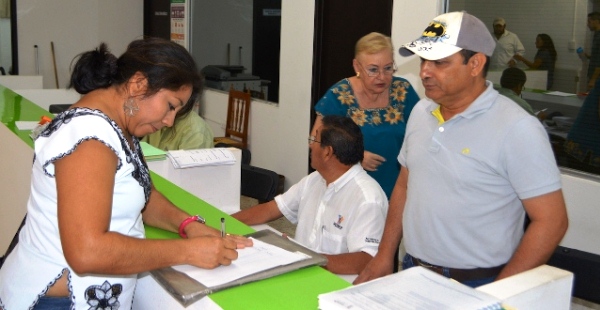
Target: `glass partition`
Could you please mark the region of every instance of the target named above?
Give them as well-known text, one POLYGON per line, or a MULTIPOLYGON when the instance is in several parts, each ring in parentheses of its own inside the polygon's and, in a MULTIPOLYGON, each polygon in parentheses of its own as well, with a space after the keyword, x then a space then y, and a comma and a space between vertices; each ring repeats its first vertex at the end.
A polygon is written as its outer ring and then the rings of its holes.
MULTIPOLYGON (((466 11, 478 17, 486 24, 493 36, 493 20, 498 17, 504 18, 506 25, 505 29, 517 35, 525 48, 524 58, 533 63, 537 52, 536 41, 538 34, 547 34, 553 41, 557 54, 554 75, 554 82, 551 88, 547 90, 536 82, 536 77, 541 74, 530 69, 519 60, 516 66, 526 71, 528 78, 521 96, 533 107, 547 131, 559 166, 600 175, 600 114, 599 109, 600 89, 588 89, 588 59, 577 52, 579 48, 591 55, 594 32, 588 28, 588 13, 600 10, 600 0, 531 0, 527 1, 501 0, 447 0, 447 11, 466 11)), ((498 84, 501 71, 491 71, 487 78, 498 84)))
POLYGON ((18 65, 16 21, 16 0, 0 0, 0 75, 14 75, 18 74, 18 65))
POLYGON ((279 65, 281 10, 281 0, 250 0, 204 1, 191 1, 191 52, 206 78, 206 87, 226 91, 231 88, 250 92, 253 97, 278 103, 279 83, 279 65))

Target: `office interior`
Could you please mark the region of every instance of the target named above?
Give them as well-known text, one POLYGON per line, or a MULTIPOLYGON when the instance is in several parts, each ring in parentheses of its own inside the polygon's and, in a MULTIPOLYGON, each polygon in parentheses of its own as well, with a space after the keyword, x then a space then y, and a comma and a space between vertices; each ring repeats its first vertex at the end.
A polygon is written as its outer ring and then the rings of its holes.
MULTIPOLYGON (((314 76, 316 23, 314 16, 325 1, 305 1, 281 0, 281 27, 279 65, 278 98, 277 102, 260 99, 254 99, 250 116, 249 142, 253 165, 273 170, 285 176, 285 189, 298 181, 308 173, 308 150, 306 139, 311 127, 312 107, 320 95, 315 94, 314 76)), ((64 0, 47 1, 11 0, 16 6, 17 55, 11 55, 18 60, 18 75, 43 75, 43 87, 49 89, 67 87, 70 62, 79 52, 94 48, 101 42, 106 42, 114 54, 121 54, 131 40, 141 37, 144 33, 144 0, 92 0, 88 1, 64 0)), ((576 276, 592 270, 596 280, 588 281, 598 296, 600 261, 600 240, 596 237, 600 231, 597 224, 597 209, 600 198, 600 180, 597 176, 562 168, 563 184, 570 220, 570 228, 561 244, 565 251, 559 261, 577 260, 577 265, 585 269, 576 271, 576 276)), ((594 0, 553 0, 544 2, 544 14, 538 14, 539 21, 530 17, 527 22, 514 22, 515 29, 551 24, 566 21, 565 26, 566 36, 554 39, 565 64, 559 68, 569 77, 560 83, 561 91, 574 92, 581 90, 581 82, 586 77, 577 69, 582 67, 573 47, 589 45, 590 34, 585 25, 586 12, 598 9, 594 0)), ((416 38, 430 20, 454 4, 441 0, 390 0, 391 6, 390 34, 395 47, 416 38)), ((216 136, 223 135, 226 114, 227 92, 207 88, 200 102, 201 115, 209 122, 216 136)), ((409 79, 420 95, 424 94, 418 75, 420 61, 416 58, 402 58, 396 54, 397 74, 409 79)), ((496 14, 504 14, 506 19, 513 12, 533 11, 530 1, 484 1, 505 4, 505 8, 494 6, 492 12, 480 17, 489 24, 496 14)), ((8 179, 4 173, 0 185, 15 182, 21 177, 19 173, 13 174, 8 179)), ((524 42, 530 59, 534 54, 533 42, 524 42)), ((13 234, 16 226, 0 228, 2 235, 13 234)), ((361 22, 357 16, 357 20, 346 18, 348 27, 361 22)), ((6 209, 15 207, 3 204, 1 214, 8 214, 6 209)), ((6 31, 0 31, 0 40, 7 36, 6 31)), ((470 10, 478 10, 459 0, 470 10)), ((4 64, 4 57, 0 57, 4 68, 11 67, 4 64)), ((6 45, 2 43, 1 48, 4 56, 6 45)), ((249 60, 242 59, 241 64, 248 64, 249 60)), ((522 35, 531 39, 531 32, 522 35)), ((339 78, 349 75, 345 71, 339 78)), ((2 17, 3 26, 8 21, 2 17)))

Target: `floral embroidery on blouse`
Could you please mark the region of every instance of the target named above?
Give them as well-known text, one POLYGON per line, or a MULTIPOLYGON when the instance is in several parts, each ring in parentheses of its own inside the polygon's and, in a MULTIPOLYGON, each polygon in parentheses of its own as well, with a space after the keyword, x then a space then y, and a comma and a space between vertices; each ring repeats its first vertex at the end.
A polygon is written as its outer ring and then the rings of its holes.
POLYGON ((409 83, 405 81, 395 81, 392 83, 391 92, 391 96, 393 100, 402 102, 405 101, 407 92, 406 88, 411 87, 409 83))
POLYGON ((385 117, 385 121, 390 123, 391 124, 397 124, 397 123, 402 121, 402 116, 403 114, 395 108, 389 107, 386 110, 385 117))
POLYGON ((87 288, 85 294, 85 298, 91 310, 103 309, 118 310, 120 306, 120 303, 118 299, 123 289, 121 284, 117 284, 111 285, 107 280, 101 285, 93 285, 87 288))
POLYGON ((351 113, 351 117, 352 119, 357 125, 362 126, 367 122, 367 116, 365 112, 366 111, 352 109, 352 110, 348 112, 351 113))
POLYGON ((358 105, 349 84, 342 84, 332 90, 333 93, 337 95, 337 99, 341 104, 350 106, 348 110, 348 116, 352 118, 355 123, 361 127, 367 124, 376 125, 374 126, 380 125, 384 122, 394 125, 404 121, 403 116, 404 105, 398 102, 403 102, 406 100, 407 90, 410 86, 410 83, 406 81, 393 81, 390 90, 390 97, 394 103, 387 107, 381 108, 361 109, 358 105))
POLYGON ((333 90, 333 93, 338 95, 337 99, 343 104, 351 105, 355 103, 355 98, 350 89, 349 91, 349 85, 345 84, 344 85, 340 85, 340 87, 336 89, 333 90))

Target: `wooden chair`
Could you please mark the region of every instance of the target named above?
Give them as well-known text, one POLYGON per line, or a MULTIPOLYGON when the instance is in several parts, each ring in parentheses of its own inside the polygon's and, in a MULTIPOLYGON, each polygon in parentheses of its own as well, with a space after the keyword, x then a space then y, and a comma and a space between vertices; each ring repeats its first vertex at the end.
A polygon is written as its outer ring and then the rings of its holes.
POLYGON ((229 94, 228 106, 225 133, 224 137, 214 137, 214 144, 223 143, 243 149, 247 149, 248 131, 248 126, 251 97, 250 93, 230 89, 229 94))

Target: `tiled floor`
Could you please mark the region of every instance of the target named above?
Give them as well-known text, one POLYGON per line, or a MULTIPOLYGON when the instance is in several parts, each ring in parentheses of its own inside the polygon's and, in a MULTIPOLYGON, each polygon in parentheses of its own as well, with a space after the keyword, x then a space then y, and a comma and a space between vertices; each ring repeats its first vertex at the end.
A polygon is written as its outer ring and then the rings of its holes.
POLYGON ((597 304, 589 302, 588 301, 576 298, 572 298, 571 310, 585 310, 592 309, 596 310, 600 309, 600 304, 597 304))
MULTIPOLYGON (((291 236, 294 236, 296 226, 291 223, 285 218, 282 218, 267 224, 281 232, 286 233, 291 236)), ((600 305, 576 298, 573 298, 572 301, 571 310, 600 310, 600 305)), ((240 205, 241 209, 244 209, 257 204, 257 200, 249 197, 242 196, 240 205)))

